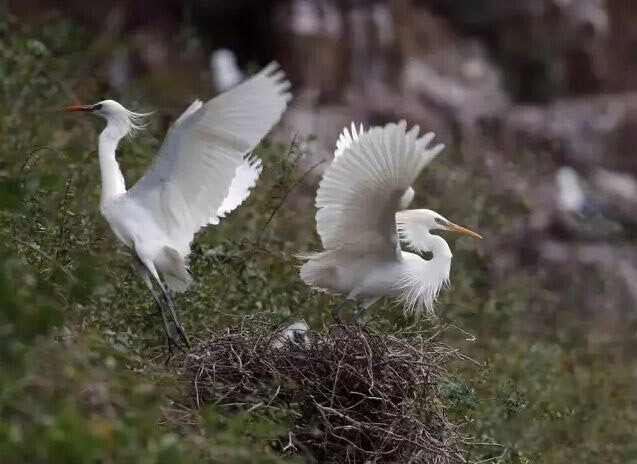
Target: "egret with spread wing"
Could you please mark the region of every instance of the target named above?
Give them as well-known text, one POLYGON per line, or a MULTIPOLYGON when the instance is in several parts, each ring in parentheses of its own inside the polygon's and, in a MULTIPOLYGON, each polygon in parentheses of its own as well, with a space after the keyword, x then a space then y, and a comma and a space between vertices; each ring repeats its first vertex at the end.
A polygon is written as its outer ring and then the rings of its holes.
POLYGON ((446 241, 431 230, 447 230, 478 238, 483 238, 474 232, 453 223, 434 211, 423 209, 405 210, 415 195, 412 185, 425 166, 443 149, 442 144, 428 148, 435 135, 429 132, 419 138, 417 125, 407 132, 405 121, 396 124, 390 123, 383 127, 373 127, 366 131, 353 125, 350 133, 346 128, 338 140, 333 162, 325 171, 316 196, 317 216, 317 229, 325 251, 301 256, 308 261, 301 267, 300 276, 304 282, 318 290, 342 295, 347 298, 332 312, 335 319, 340 320, 340 311, 348 300, 359 300, 362 304, 357 319, 382 296, 392 296, 403 302, 406 313, 433 313, 433 304, 441 288, 448 282, 452 253, 446 241), (401 239, 415 252, 431 252, 433 257, 426 261, 417 254, 401 250, 401 239))
POLYGON ((150 290, 160 310, 170 352, 177 346, 180 338, 187 346, 188 339, 177 316, 170 293, 184 291, 192 281, 187 266, 187 258, 194 235, 202 227, 218 223, 219 219, 237 207, 247 198, 261 171, 261 162, 251 155, 252 150, 280 119, 290 98, 289 85, 283 72, 273 63, 243 83, 205 103, 198 100, 192 103, 170 128, 154 162, 141 179, 128 192, 115 155, 119 140, 140 128, 142 114, 131 112, 113 100, 106 100, 92 105, 70 106, 64 110, 89 112, 105 118, 107 125, 99 137, 98 151, 102 185, 100 208, 117 238, 133 251, 135 267, 150 290), (154 289, 153 281, 162 293, 154 289))

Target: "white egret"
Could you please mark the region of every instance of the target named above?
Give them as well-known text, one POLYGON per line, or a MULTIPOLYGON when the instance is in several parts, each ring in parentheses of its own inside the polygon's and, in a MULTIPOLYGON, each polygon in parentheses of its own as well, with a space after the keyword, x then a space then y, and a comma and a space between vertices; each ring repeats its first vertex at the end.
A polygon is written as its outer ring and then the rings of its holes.
POLYGON ((210 57, 210 68, 213 79, 213 83, 217 91, 226 91, 239 83, 243 79, 243 75, 236 62, 236 56, 231 50, 225 49, 218 49, 213 52, 210 57))
POLYGON ((138 182, 128 192, 115 155, 119 140, 141 128, 141 114, 131 112, 113 100, 106 100, 92 105, 68 106, 63 110, 88 112, 103 117, 107 123, 99 138, 98 151, 101 174, 101 211, 117 238, 133 251, 135 267, 150 290, 160 310, 170 351, 177 346, 180 338, 187 346, 188 340, 175 311, 169 291, 181 292, 192 282, 186 261, 194 235, 202 227, 218 223, 219 219, 237 207, 247 198, 261 171, 261 161, 250 155, 253 149, 280 119, 290 98, 289 84, 283 72, 273 63, 235 88, 216 97, 205 103, 195 100, 172 125, 152 165, 138 182), (161 295, 154 290, 153 279, 161 291, 161 295))
POLYGON ((568 166, 564 166, 557 170, 555 177, 557 189, 557 204, 559 209, 565 212, 578 213, 582 212, 586 203, 586 196, 581 184, 580 177, 574 169, 568 166))
POLYGON ((326 170, 320 183, 316 198, 317 213, 316 220, 324 251, 302 255, 307 261, 301 268, 300 275, 304 282, 318 290, 345 296, 344 302, 331 311, 335 319, 340 321, 340 311, 348 300, 356 300, 362 303, 357 319, 382 296, 393 296, 403 303, 405 313, 419 315, 424 311, 432 314, 434 302, 441 288, 448 283, 452 253, 447 243, 442 237, 432 234, 431 230, 447 230, 478 238, 483 238, 476 233, 451 222, 436 212, 426 209, 404 210, 415 196, 411 186, 425 166, 443 149, 443 145, 427 148, 434 137, 433 132, 418 137, 419 127, 406 131, 406 123, 402 121, 381 127, 373 127, 366 131, 361 126, 359 130, 352 124, 351 134, 346 128, 338 140, 334 160, 326 170), (433 253, 429 261, 416 254, 401 250, 400 239, 415 251, 433 253))

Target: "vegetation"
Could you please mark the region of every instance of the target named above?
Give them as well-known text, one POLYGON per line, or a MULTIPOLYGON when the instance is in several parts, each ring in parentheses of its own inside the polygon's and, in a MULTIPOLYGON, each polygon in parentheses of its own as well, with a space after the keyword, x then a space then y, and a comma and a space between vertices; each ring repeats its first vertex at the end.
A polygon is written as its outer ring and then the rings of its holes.
MULTIPOLYGON (((85 63, 98 63, 103 50, 82 28, 68 21, 55 21, 30 29, 2 11, 0 25, 0 203, 0 461, 4 463, 133 463, 267 463, 311 461, 306 454, 282 457, 273 446, 287 428, 287 418, 263 414, 261 410, 235 412, 209 406, 198 411, 188 397, 188 383, 177 359, 165 365, 164 339, 151 299, 132 271, 128 252, 117 244, 97 210, 100 183, 94 143, 99 121, 60 115, 55 109, 77 100, 92 102, 112 93, 85 63)), ((457 239, 452 245, 455 258, 451 279, 454 291, 443 292, 439 310, 443 321, 461 329, 446 331, 446 342, 476 361, 458 360, 447 367, 441 404, 475 438, 467 459, 508 463, 546 462, 555 463, 627 463, 637 455, 637 406, 629 393, 634 389, 626 372, 637 368, 624 343, 588 343, 577 309, 560 297, 559 290, 547 290, 539 274, 521 271, 517 275, 498 276, 490 272, 490 257, 473 243, 457 239)), ((264 143, 258 151, 266 163, 263 179, 244 207, 197 238, 191 262, 198 286, 176 300, 188 332, 196 334, 235 324, 237 317, 258 313, 274 325, 303 317, 317 331, 329 322, 330 297, 313 293, 299 281, 293 252, 316 246, 311 199, 316 184, 312 174, 303 177, 304 139, 264 143)), ((459 167, 462 154, 451 150, 425 173, 428 196, 415 201, 485 230, 498 231, 529 210, 525 200, 509 192, 495 192, 480 176, 488 167, 476 162, 459 167), (449 191, 450 184, 464 188, 449 191)), ((164 130, 156 113, 148 130, 122 144, 119 158, 130 186, 148 164, 164 130)), ((409 325, 388 301, 376 311, 375 326, 384 329, 409 325)), ((157 102, 131 88, 122 98, 131 108, 146 108, 157 102)), ((623 325, 627 334, 635 330, 628 321, 623 325)), ((516 169, 525 169, 522 158, 516 169)))

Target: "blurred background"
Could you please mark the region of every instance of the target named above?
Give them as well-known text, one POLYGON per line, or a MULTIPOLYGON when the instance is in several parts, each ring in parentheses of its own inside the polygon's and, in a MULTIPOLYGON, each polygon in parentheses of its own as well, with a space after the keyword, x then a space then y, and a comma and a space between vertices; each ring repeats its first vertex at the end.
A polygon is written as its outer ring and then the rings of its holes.
MULTIPOLYGON (((138 111, 154 110, 151 133, 128 152, 142 156, 122 161, 132 174, 141 173, 170 123, 195 97, 208 98, 234 85, 273 59, 278 61, 293 83, 294 101, 271 138, 285 146, 301 140, 300 173, 320 160, 330 161, 337 136, 352 121, 370 125, 402 119, 434 132, 448 148, 422 176, 414 206, 430 208, 485 235, 484 243, 453 242, 452 289, 441 296, 440 316, 476 337, 455 336, 448 340, 483 365, 451 367, 457 378, 447 386, 450 408, 477 438, 503 445, 478 456, 500 462, 637 462, 637 156, 637 2, 629 0, 191 0, 87 2, 83 0, 11 0, 2 7, 5 75, 16 79, 3 86, 6 136, 35 121, 29 115, 65 104, 90 103, 111 97, 138 111), (38 84, 36 104, 30 106, 24 83, 38 84)), ((322 164, 290 194, 273 225, 272 236, 282 253, 315 248, 313 197, 322 164)), ((93 124, 58 117, 56 133, 31 132, 32 139, 4 146, 19 159, 39 143, 52 144, 60 150, 94 151, 93 124)), ((304 298, 284 303, 283 315, 318 317, 304 298)), ((96 176, 94 158, 74 159, 80 176, 96 176)), ((243 214, 250 228, 258 217, 259 205, 243 214)), ((96 235, 113 245, 102 223, 96 235)), ((308 291, 294 280, 294 295, 308 291)))

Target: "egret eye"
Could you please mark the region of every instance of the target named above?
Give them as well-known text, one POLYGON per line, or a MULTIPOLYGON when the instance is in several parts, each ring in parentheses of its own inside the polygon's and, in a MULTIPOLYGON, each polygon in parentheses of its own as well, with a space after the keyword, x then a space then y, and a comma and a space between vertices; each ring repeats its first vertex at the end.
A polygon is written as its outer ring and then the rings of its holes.
POLYGON ((434 221, 439 225, 446 225, 447 223, 443 219, 436 217, 435 216, 434 221))
POLYGON ((103 105, 101 103, 97 103, 99 104, 94 105, 94 110, 101 110, 103 105))

